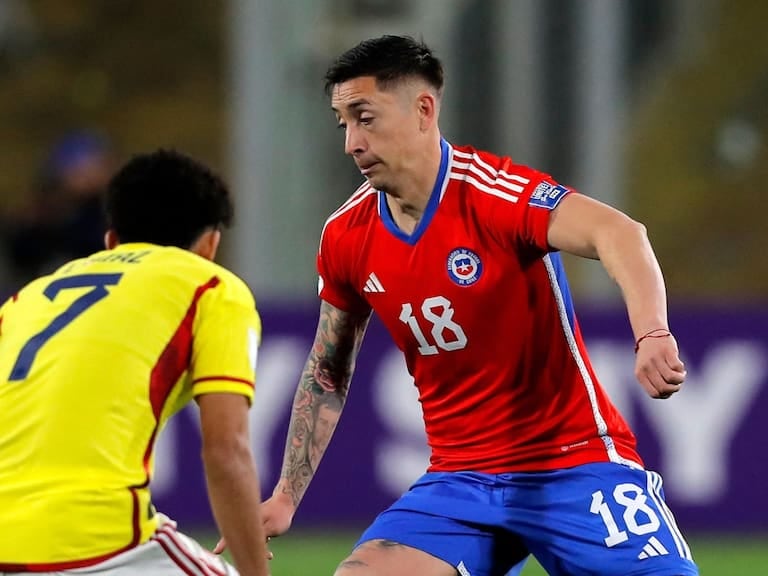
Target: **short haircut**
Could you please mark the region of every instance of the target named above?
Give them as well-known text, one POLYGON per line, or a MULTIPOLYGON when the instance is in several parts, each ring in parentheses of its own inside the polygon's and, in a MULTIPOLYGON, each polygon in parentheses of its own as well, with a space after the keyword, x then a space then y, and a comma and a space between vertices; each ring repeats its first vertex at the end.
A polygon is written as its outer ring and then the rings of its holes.
POLYGON ((136 155, 123 166, 110 180, 106 195, 106 213, 108 226, 115 231, 120 243, 143 242, 188 249, 207 229, 218 229, 231 226, 234 209, 228 188, 221 178, 201 163, 177 151, 161 149, 151 153, 136 155))
POLYGON ((409 78, 421 78, 431 86, 439 95, 442 91, 444 80, 443 66, 427 45, 408 36, 385 35, 380 37, 366 40, 340 55, 327 71, 325 77, 325 93, 330 96, 334 86, 349 80, 365 76, 371 76, 375 78, 379 87, 385 89, 393 84, 409 78))

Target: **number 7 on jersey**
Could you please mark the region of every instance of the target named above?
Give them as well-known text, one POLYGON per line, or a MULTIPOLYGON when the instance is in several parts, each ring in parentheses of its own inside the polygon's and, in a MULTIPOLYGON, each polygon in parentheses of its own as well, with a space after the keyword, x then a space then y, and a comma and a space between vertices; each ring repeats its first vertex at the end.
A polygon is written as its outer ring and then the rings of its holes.
POLYGON ((92 287, 92 289, 73 301, 69 307, 53 319, 48 326, 28 340, 22 348, 12 369, 8 381, 15 381, 24 380, 28 374, 39 350, 47 341, 89 308, 109 294, 107 286, 117 285, 122 276, 122 272, 112 274, 87 274, 71 276, 58 279, 50 283, 42 293, 52 302, 61 290, 92 287))

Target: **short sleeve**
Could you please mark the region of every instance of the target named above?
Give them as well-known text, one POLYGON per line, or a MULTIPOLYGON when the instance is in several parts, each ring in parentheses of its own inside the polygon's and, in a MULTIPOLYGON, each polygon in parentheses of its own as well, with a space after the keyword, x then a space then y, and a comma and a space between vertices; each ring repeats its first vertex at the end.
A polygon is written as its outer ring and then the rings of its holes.
POLYGON ((349 280, 345 278, 343 260, 345 252, 340 242, 333 242, 333 231, 325 230, 322 236, 316 262, 318 274, 318 294, 320 298, 338 309, 353 313, 365 313, 370 310, 368 303, 355 291, 349 280))
POLYGON ((513 197, 514 201, 500 202, 492 212, 492 224, 495 233, 503 243, 515 248, 519 251, 530 251, 534 253, 545 253, 553 250, 548 243, 548 228, 551 215, 553 211, 567 195, 575 192, 570 188, 558 183, 549 175, 522 167, 506 167, 515 177, 515 182, 523 189, 513 197))
POLYGON ((258 350, 261 340, 261 322, 249 289, 237 278, 237 282, 226 280, 205 294, 201 299, 194 331, 193 346, 190 368, 193 395, 217 392, 243 394, 251 402, 253 398, 258 350))

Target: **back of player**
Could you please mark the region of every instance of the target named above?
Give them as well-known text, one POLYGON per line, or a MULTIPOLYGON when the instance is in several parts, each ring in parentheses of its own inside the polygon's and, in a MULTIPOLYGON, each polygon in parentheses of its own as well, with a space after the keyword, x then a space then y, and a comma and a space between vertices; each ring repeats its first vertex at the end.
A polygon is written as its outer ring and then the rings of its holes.
MULTIPOLYGON (((221 268, 192 253, 177 248, 130 244, 69 264, 54 274, 34 281, 4 307, 0 353, 0 372, 6 380, 0 385, 0 403, 3 407, 5 439, 0 445, 0 509, 4 518, 0 530, 0 559, 17 558, 23 563, 58 563, 96 558, 145 540, 154 530, 147 487, 151 463, 149 458, 159 426, 191 398, 193 385, 206 386, 206 377, 196 370, 196 382, 177 382, 187 370, 194 332, 212 339, 206 330, 223 326, 195 326, 198 306, 216 311, 215 300, 227 300, 229 309, 244 320, 234 319, 229 324, 244 322, 240 330, 244 350, 250 329, 252 346, 257 346, 258 328, 247 289, 221 268)), ((251 396, 254 370, 243 353, 239 373, 211 374, 207 378, 224 377, 215 387, 251 396)), ((210 355, 211 349, 196 342, 199 352, 210 355)), ((237 346, 217 347, 218 354, 237 346)))
POLYGON ((158 565, 145 556, 134 568, 151 573, 207 573, 206 569, 188 565, 192 554, 217 574, 228 568, 191 545, 155 512, 149 492, 155 442, 165 422, 193 398, 216 392, 252 401, 260 323, 251 293, 240 279, 211 260, 219 240, 215 213, 212 226, 204 226, 203 242, 210 239, 212 250, 191 249, 140 242, 115 243, 113 248, 67 264, 56 272, 31 282, 0 309, 0 403, 3 407, 3 433, 0 442, 0 571, 50 572, 102 565, 131 562, 143 544, 156 542, 149 556, 163 555, 158 565))

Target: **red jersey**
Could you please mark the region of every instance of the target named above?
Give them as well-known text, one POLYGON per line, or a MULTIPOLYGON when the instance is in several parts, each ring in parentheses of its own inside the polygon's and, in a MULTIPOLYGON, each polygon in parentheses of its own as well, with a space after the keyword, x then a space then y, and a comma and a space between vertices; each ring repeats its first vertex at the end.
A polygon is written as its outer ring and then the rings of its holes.
POLYGON ((547 244, 547 228, 552 209, 572 190, 553 181, 550 176, 492 154, 467 147, 454 147, 442 140, 442 159, 438 177, 423 217, 410 236, 396 227, 383 194, 365 183, 325 222, 317 261, 320 298, 349 313, 374 309, 403 353, 419 392, 431 454, 430 471, 472 471, 495 473, 563 468, 591 462, 609 461, 641 466, 632 432, 596 379, 580 333, 560 257, 547 244))

